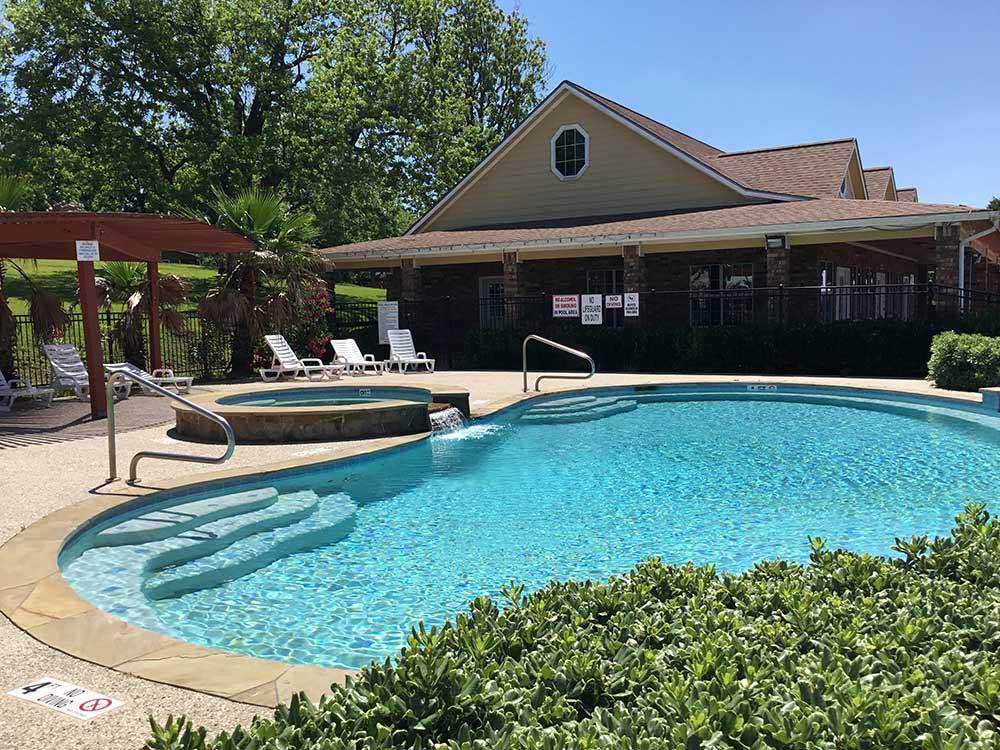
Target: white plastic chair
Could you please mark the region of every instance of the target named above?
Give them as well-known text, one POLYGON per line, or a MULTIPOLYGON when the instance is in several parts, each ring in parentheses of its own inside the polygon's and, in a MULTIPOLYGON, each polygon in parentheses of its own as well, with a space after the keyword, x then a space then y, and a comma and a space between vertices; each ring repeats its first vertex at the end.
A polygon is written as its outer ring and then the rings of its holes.
POLYGON ((375 374, 379 375, 383 374, 384 366, 383 362, 377 361, 373 354, 363 354, 354 339, 345 339, 343 340, 334 340, 330 342, 336 354, 336 361, 344 366, 346 373, 356 375, 375 374))
MULTIPOLYGON (((87 370, 75 346, 70 344, 47 344, 42 347, 50 363, 52 371, 51 385, 56 388, 72 388, 78 400, 85 401, 89 399, 89 380, 87 370)), ((129 382, 115 384, 114 393, 121 398, 127 398, 131 391, 131 386, 129 382)))
POLYGON ((404 373, 410 366, 417 367, 421 365, 427 367, 428 372, 433 373, 435 368, 435 359, 428 358, 425 352, 416 352, 410 329, 388 330, 388 335, 390 347, 390 358, 385 362, 387 370, 391 370, 394 365, 398 366, 400 374, 404 373))
POLYGON ((301 359, 295 354, 282 335, 266 335, 265 339, 273 354, 271 367, 259 369, 262 379, 267 382, 274 382, 286 375, 291 375, 293 379, 300 373, 312 381, 324 380, 324 378, 339 379, 343 366, 334 364, 327 365, 317 358, 305 358, 301 359))
POLYGON ((39 388, 19 379, 12 378, 8 380, 0 370, 0 412, 9 412, 18 398, 29 397, 36 401, 44 401, 45 408, 51 406, 55 390, 51 388, 39 388))
MULTIPOLYGON (((152 374, 132 364, 127 363, 112 363, 104 365, 106 372, 110 374, 117 370, 124 370, 143 378, 163 387, 173 387, 180 393, 188 393, 194 378, 184 376, 176 377, 171 369, 162 368, 154 370, 152 374)), ((131 381, 136 385, 147 395, 159 395, 156 391, 141 383, 131 381)))

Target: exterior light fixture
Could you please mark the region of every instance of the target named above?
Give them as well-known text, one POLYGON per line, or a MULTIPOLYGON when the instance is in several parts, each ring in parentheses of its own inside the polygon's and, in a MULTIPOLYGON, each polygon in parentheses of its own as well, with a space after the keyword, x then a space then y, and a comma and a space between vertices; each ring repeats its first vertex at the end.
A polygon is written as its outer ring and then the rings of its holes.
POLYGON ((786 235, 767 235, 765 238, 765 247, 769 250, 787 250, 789 247, 787 237, 786 235))

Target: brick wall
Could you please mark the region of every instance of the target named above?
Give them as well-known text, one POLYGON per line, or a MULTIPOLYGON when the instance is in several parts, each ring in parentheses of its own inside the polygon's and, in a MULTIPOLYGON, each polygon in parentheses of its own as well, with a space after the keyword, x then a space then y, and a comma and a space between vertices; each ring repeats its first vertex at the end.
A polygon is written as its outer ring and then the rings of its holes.
POLYGON ((651 291, 665 291, 688 290, 690 285, 690 272, 691 266, 718 264, 748 263, 753 265, 754 287, 763 287, 766 283, 765 251, 761 248, 746 248, 742 249, 701 251, 678 253, 661 253, 645 255, 646 279, 647 288, 651 291))
POLYGON ((616 269, 621 275, 623 268, 623 261, 620 255, 598 257, 523 261, 524 287, 526 295, 549 294, 578 294, 587 292, 587 273, 591 270, 616 269))

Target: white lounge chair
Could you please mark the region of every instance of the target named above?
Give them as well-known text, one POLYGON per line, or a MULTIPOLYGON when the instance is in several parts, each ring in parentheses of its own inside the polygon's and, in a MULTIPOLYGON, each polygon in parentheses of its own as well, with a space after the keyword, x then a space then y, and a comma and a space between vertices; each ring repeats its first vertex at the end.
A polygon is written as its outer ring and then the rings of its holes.
MULTIPOLYGON (((113 363, 105 365, 105 370, 110 374, 117 370, 124 370, 153 382, 162 387, 173 387, 180 393, 188 393, 193 381, 192 377, 176 377, 172 370, 163 368, 157 369, 151 374, 131 363, 125 363, 113 363)), ((138 386, 146 395, 160 395, 155 391, 142 383, 129 381, 138 386)))
POLYGON ((363 354, 354 339, 345 339, 330 341, 336 355, 336 361, 343 365, 347 374, 362 375, 371 373, 381 375, 384 370, 383 362, 376 360, 373 354, 363 354))
MULTIPOLYGON (((89 399, 89 380, 87 370, 75 346, 70 344, 47 344, 42 347, 50 363, 52 371, 51 385, 55 388, 71 388, 79 400, 84 401, 89 399)), ((129 382, 115 384, 114 393, 120 398, 127 398, 131 391, 131 386, 129 382)))
POLYGON ((293 379, 301 373, 310 380, 317 381, 325 378, 339 379, 343 366, 335 364, 327 365, 317 358, 305 358, 301 359, 295 354, 282 335, 266 335, 265 339, 273 354, 271 367, 259 369, 263 380, 269 382, 278 381, 283 375, 291 375, 293 379))
POLYGON ((416 352, 411 333, 409 329, 400 329, 398 330, 388 330, 388 335, 390 347, 390 358, 384 362, 386 367, 390 372, 394 365, 398 366, 400 373, 404 373, 408 367, 426 366, 429 373, 433 373, 435 368, 435 360, 428 358, 425 352, 416 352))
POLYGON ((8 380, 0 370, 0 412, 9 412, 17 399, 29 397, 36 401, 43 401, 46 407, 51 406, 55 389, 43 387, 39 388, 18 379, 13 378, 8 380))

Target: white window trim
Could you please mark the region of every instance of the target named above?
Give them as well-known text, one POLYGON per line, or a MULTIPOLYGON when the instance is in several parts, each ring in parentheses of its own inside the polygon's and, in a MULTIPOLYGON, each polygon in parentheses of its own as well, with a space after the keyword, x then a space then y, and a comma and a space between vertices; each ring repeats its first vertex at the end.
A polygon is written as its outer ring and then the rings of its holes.
POLYGON ((590 137, 586 130, 578 123, 562 125, 557 130, 550 140, 550 170, 556 177, 562 181, 572 181, 577 179, 583 175, 589 166, 589 157, 590 137), (556 167, 556 161, 555 157, 556 147, 556 142, 561 134, 571 129, 575 129, 583 135, 585 142, 585 159, 583 167, 574 175, 567 176, 562 174, 556 167))

